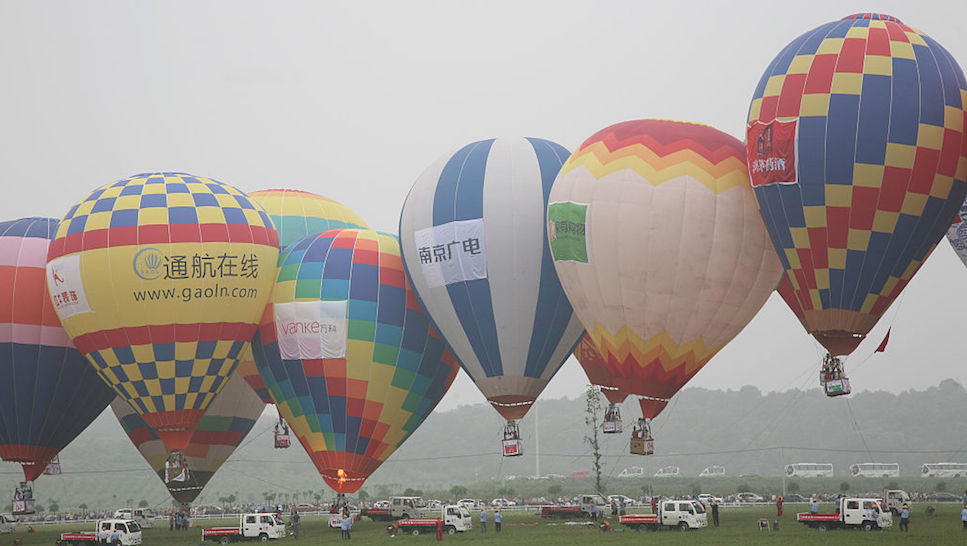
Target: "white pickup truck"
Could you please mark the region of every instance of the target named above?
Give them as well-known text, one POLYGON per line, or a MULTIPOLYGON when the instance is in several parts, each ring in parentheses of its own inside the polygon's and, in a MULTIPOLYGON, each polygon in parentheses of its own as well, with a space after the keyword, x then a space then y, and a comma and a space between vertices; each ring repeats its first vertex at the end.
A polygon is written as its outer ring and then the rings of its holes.
POLYGON ((881 499, 869 498, 842 498, 841 510, 837 513, 831 513, 815 514, 807 512, 797 514, 797 520, 807 526, 823 531, 836 528, 860 527, 865 530, 880 529, 892 526, 893 522, 892 515, 886 505, 881 499))
POLYGON ((619 520, 621 524, 636 530, 646 529, 657 530, 664 528, 677 528, 683 531, 708 527, 708 521, 705 507, 699 502, 692 500, 662 500, 658 505, 658 514, 631 514, 620 516, 619 520))
POLYGON ((202 541, 210 540, 225 544, 232 542, 247 540, 257 540, 263 542, 273 539, 278 539, 286 537, 286 528, 284 522, 277 520, 273 514, 265 513, 248 513, 239 516, 239 527, 219 527, 202 529, 202 541))
POLYGON ((470 531, 472 527, 472 518, 468 509, 462 505, 444 505, 437 511, 422 518, 412 518, 399 520, 396 525, 403 532, 409 532, 414 535, 418 535, 422 533, 436 533, 438 523, 443 533, 452 534, 459 532, 470 531))
POLYGON ((142 544, 142 534, 140 525, 135 520, 115 519, 105 519, 97 522, 94 532, 70 532, 61 534, 61 543, 75 546, 87 544, 92 545, 109 541, 109 537, 115 530, 119 532, 122 546, 136 546, 142 544))

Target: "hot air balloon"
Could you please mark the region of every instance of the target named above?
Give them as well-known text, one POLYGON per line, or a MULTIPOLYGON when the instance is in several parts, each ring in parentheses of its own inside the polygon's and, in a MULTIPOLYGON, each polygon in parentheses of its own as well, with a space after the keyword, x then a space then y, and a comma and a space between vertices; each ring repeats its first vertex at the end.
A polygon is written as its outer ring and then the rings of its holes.
POLYGON ((407 197, 401 213, 400 230, 404 264, 415 291, 434 324, 479 390, 507 421, 504 432, 503 453, 506 457, 522 454, 516 421, 523 417, 583 336, 583 330, 566 297, 552 265, 544 224, 547 199, 551 184, 569 152, 554 142, 535 138, 503 138, 474 142, 435 162, 417 179, 407 197))
POLYGON ((327 484, 340 494, 353 493, 415 431, 447 391, 459 368, 442 341, 433 331, 404 274, 396 237, 368 230, 342 229, 311 235, 285 248, 273 296, 274 326, 262 325, 253 343, 255 361, 272 398, 327 484))
POLYGON ((777 284, 782 270, 772 250, 749 189, 742 142, 711 127, 677 121, 641 120, 624 122, 605 128, 586 140, 563 166, 551 190, 548 212, 548 227, 555 266, 567 295, 620 391, 639 396, 642 415, 632 434, 632 453, 647 454, 653 451, 650 422, 694 375, 752 319, 777 284))
POLYGON ((183 451, 188 465, 177 470, 165 466, 169 459, 167 450, 157 434, 126 401, 117 396, 110 406, 124 431, 141 454, 166 485, 172 497, 179 503, 188 504, 194 501, 215 473, 232 454, 256 423, 265 405, 240 376, 233 374, 211 404, 196 426, 189 444, 183 451))
POLYGON ((590 336, 585 336, 575 349, 573 353, 592 384, 598 386, 609 402, 609 406, 606 410, 603 423, 603 432, 613 434, 623 432, 623 424, 618 406, 627 398, 628 394, 616 387, 616 380, 607 367, 607 363, 595 346, 590 336))
MULTIPOLYGON (((355 213, 340 203, 331 199, 307 192, 288 189, 273 189, 253 192, 249 194, 250 199, 262 206, 272 220, 278 233, 280 249, 308 235, 341 228, 359 228, 368 229, 368 225, 355 213)), ((252 356, 250 345, 243 349, 237 371, 265 403, 271 404, 272 400, 259 374, 252 356)), ((289 446, 288 426, 281 417, 275 428, 274 445, 278 448, 285 448, 289 446)), ((271 306, 267 304, 261 321, 271 324, 274 319, 271 306)))
POLYGON ((785 47, 766 69, 755 91, 748 116, 747 161, 761 215, 802 310, 801 321, 827 352, 820 378, 830 397, 849 391, 840 358, 854 350, 918 270, 949 227, 967 192, 967 113, 967 82, 955 59, 933 39, 887 15, 864 13, 828 23, 800 36, 785 47))
POLYGON ((967 201, 965 201, 947 232, 947 238, 955 252, 964 264, 967 265, 967 201))
POLYGON ((242 349, 251 339, 271 290, 278 253, 277 234, 267 214, 238 189, 214 180, 182 173, 139 174, 99 188, 70 209, 60 225, 48 255, 47 276, 53 305, 78 349, 94 364, 102 378, 156 431, 169 452, 179 459, 199 419, 234 371, 242 349))
POLYGON ((58 225, 58 220, 45 218, 24 218, 0 223, 0 358, 0 456, 3 460, 22 463, 25 477, 12 507, 17 514, 32 513, 33 495, 31 484, 45 469, 47 465, 103 411, 113 396, 113 392, 105 385, 70 340, 50 302, 45 285, 45 267, 49 245, 58 225), (26 486, 28 499, 23 499, 26 486))

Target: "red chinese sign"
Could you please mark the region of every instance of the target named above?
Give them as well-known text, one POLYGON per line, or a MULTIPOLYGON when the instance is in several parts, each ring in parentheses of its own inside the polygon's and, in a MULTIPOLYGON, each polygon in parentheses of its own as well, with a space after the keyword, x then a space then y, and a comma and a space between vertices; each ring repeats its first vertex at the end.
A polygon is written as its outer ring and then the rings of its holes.
POLYGON ((795 163, 796 126, 797 120, 785 121, 774 120, 768 123, 752 122, 747 128, 747 162, 753 187, 777 183, 795 183, 797 179, 795 163))

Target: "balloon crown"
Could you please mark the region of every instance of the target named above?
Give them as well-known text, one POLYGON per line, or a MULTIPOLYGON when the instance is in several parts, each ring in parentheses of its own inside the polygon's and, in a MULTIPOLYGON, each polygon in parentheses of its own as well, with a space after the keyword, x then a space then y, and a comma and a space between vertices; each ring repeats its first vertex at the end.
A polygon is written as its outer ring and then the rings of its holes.
POLYGON ((893 16, 885 14, 868 12, 860 13, 847 16, 840 20, 849 20, 862 19, 877 20, 888 21, 901 24, 903 22, 893 16))

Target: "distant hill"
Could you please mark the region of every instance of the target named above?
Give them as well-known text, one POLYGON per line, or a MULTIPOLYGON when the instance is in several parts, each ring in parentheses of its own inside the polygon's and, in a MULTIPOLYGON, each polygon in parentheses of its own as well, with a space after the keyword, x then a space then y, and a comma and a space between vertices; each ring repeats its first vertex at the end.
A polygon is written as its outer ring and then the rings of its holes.
MULTIPOLYGON (((654 423, 657 455, 645 458, 628 454, 628 435, 601 435, 605 475, 616 476, 624 467, 641 466, 648 476, 669 463, 679 466, 683 475, 694 477, 710 464, 724 465, 729 476, 749 475, 778 476, 788 462, 833 462, 837 476, 847 480, 849 464, 867 461, 898 462, 903 476, 918 476, 922 462, 967 461, 967 390, 949 379, 934 388, 897 394, 872 391, 829 400, 817 389, 764 394, 750 385, 734 392, 692 388, 683 390, 654 423)), ((370 478, 363 490, 381 496, 409 487, 426 491, 447 491, 452 486, 486 482, 505 483, 510 476, 561 475, 591 468, 590 448, 585 441, 584 398, 540 401, 520 424, 526 455, 510 459, 499 456, 500 417, 488 406, 474 405, 432 414, 414 435, 370 478)), ((83 504, 108 508, 142 500, 161 508, 171 503, 167 491, 129 441, 109 409, 60 455, 65 475, 40 477, 34 489, 42 506, 56 499, 63 510, 83 504)), ((227 496, 260 503, 266 494, 276 493, 279 501, 332 496, 298 443, 285 450, 273 449, 271 436, 274 414, 266 411, 242 446, 208 484, 196 504, 214 503, 227 496)), ((18 466, 4 462, 0 466, 0 491, 10 492, 21 477, 18 466)), ((621 406, 627 427, 640 414, 636 403, 629 400, 621 406)))

